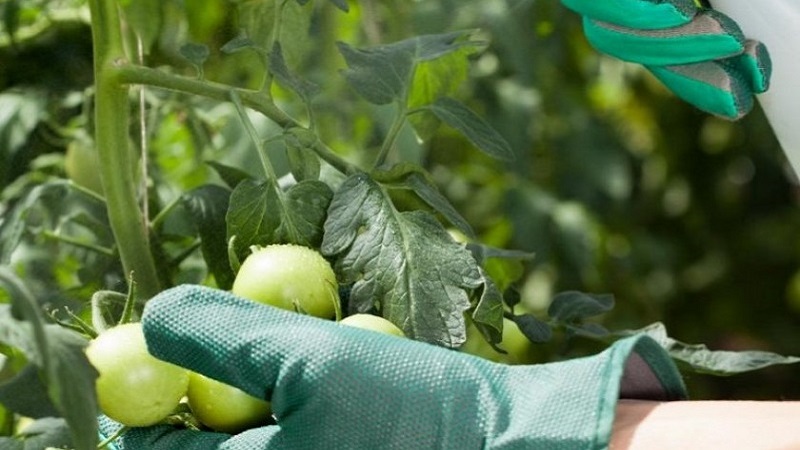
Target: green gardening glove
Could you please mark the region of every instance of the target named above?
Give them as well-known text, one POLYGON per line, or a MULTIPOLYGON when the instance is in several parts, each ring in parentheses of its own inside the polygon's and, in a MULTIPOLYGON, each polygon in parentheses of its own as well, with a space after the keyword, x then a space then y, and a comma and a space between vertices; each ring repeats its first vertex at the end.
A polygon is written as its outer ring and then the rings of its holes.
MULTIPOLYGON (((142 320, 149 351, 157 357, 231 384, 257 397, 270 399, 276 424, 248 430, 237 435, 181 429, 165 425, 128 430, 116 443, 118 449, 133 450, 397 449, 598 449, 607 447, 618 397, 674 400, 685 396, 682 382, 672 362, 658 344, 646 336, 623 339, 594 357, 534 366, 504 366, 456 351, 407 339, 351 327, 244 300, 226 292, 197 286, 183 286, 166 291, 148 302, 142 320)), ((113 432, 114 424, 101 420, 101 428, 106 434, 113 432)))
POLYGON ((726 15, 710 9, 698 7, 693 0, 562 0, 563 4, 583 16, 584 32, 589 42, 600 51, 626 61, 642 64, 678 96, 704 111, 732 120, 739 119, 752 109, 755 95, 768 90, 771 71, 771 62, 765 46, 758 41, 746 39, 738 25, 726 15))

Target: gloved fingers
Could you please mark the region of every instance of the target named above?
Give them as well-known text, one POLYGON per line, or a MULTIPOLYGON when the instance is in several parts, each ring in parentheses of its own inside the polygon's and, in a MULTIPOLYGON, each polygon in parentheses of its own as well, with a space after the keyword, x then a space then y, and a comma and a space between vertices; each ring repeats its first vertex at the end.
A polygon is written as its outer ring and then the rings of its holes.
POLYGON ((731 57, 742 53, 745 49, 745 39, 741 30, 735 22, 727 16, 714 10, 706 10, 697 14, 691 22, 677 27, 653 30, 647 30, 625 27, 608 22, 599 21, 584 16, 584 32, 589 42, 599 51, 616 57, 620 59, 645 65, 660 66, 686 64, 731 57))
POLYGON ((668 88, 681 98, 702 110, 729 120, 736 120, 744 116, 752 109, 754 102, 753 92, 749 80, 731 65, 721 61, 710 61, 692 64, 669 66, 648 66, 647 68, 668 88))
POLYGON ((228 292, 194 285, 184 285, 164 291, 147 302, 142 319, 143 329, 149 352, 158 358, 189 369, 238 388, 256 397, 269 400, 281 369, 299 358, 308 357, 296 345, 304 339, 327 339, 312 334, 323 333, 328 328, 316 326, 319 321, 335 327, 335 323, 268 306, 240 298, 228 292))
POLYGON ((640 29, 659 29, 677 27, 689 23, 699 10, 693 0, 561 0, 565 6, 582 15, 596 20, 620 25, 626 27, 640 29))
POLYGON ((225 433, 210 432, 176 428, 168 425, 161 425, 143 428, 134 428, 126 432, 119 440, 119 450, 256 450, 269 450, 279 448, 273 438, 279 434, 280 428, 275 425, 251 429, 233 436, 225 433))
POLYGON ((737 57, 728 60, 729 63, 734 65, 735 69, 744 75, 748 80, 751 88, 754 93, 763 93, 768 90, 772 71, 772 65, 770 56, 765 45, 759 41, 753 40, 748 40, 745 45, 745 49, 743 53, 737 57))

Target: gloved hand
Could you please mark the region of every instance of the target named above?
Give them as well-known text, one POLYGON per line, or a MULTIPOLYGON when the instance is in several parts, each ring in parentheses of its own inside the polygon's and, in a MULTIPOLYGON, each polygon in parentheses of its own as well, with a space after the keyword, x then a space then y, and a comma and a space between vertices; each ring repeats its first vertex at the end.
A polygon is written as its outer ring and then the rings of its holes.
MULTIPOLYGON (((365 449, 550 449, 603 448, 607 445, 619 396, 665 400, 685 397, 684 386, 673 364, 656 342, 646 337, 626 338, 594 357, 542 365, 503 366, 466 354, 407 339, 355 328, 258 304, 218 290, 196 286, 183 286, 166 291, 147 303, 142 325, 151 354, 232 385, 258 397, 270 399, 277 424, 245 431, 237 435, 189 430, 163 425, 129 430, 117 442, 117 448, 158 450, 365 449)), ((100 427, 106 434, 113 432, 114 424, 103 420, 100 427)))
POLYGON ((693 0, 562 0, 563 4, 583 16, 584 33, 591 44, 600 51, 626 61, 642 64, 679 97, 707 112, 732 120, 739 119, 752 109, 755 95, 768 90, 771 71, 771 62, 766 47, 758 41, 746 39, 738 25, 726 15, 711 9, 698 7, 693 0))

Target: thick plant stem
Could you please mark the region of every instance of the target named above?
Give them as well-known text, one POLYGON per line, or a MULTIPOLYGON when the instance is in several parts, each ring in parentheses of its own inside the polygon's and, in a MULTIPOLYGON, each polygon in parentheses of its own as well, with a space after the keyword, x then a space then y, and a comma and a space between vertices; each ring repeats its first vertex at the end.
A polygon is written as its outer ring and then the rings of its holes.
POLYGON ((115 0, 90 0, 94 50, 95 102, 95 140, 99 154, 101 179, 107 204, 108 216, 125 272, 133 275, 141 300, 148 299, 160 291, 160 284, 153 258, 150 251, 147 225, 137 199, 137 187, 134 174, 137 159, 129 144, 129 121, 130 111, 129 88, 118 80, 115 67, 126 63, 120 26, 120 18, 115 0))

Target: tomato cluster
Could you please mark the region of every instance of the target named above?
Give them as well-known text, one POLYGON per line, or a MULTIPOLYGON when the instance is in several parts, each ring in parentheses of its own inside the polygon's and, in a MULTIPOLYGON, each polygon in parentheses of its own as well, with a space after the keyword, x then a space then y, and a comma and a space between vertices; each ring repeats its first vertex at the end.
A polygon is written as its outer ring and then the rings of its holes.
MULTIPOLYGON (((101 334, 93 340, 87 349, 87 356, 100 374, 97 383, 98 400, 102 411, 110 418, 128 426, 149 426, 163 421, 185 399, 194 416, 200 423, 213 430, 232 434, 269 423, 271 419, 271 409, 268 401, 254 397, 235 387, 155 358, 148 353, 141 323, 130 323, 115 327, 101 334)), ((326 319, 332 319, 339 309, 338 284, 330 264, 317 252, 309 248, 296 245, 272 245, 253 250, 240 267, 232 288, 233 294, 261 303, 326 319)), ((341 324, 404 337, 403 331, 385 318, 367 314, 355 314, 341 320, 341 324)))

